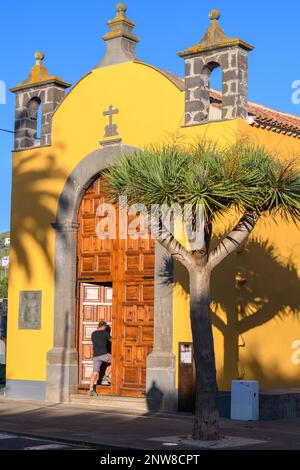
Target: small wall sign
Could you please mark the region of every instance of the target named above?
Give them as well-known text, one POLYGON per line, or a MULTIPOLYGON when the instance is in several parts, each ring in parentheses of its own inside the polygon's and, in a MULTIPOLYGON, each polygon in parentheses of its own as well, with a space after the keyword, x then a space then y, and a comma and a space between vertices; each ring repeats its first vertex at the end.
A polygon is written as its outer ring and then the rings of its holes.
POLYGON ((181 343, 180 346, 180 363, 183 364, 192 364, 193 359, 192 354, 192 343, 181 343))
POLYGON ((19 302, 19 329, 28 329, 37 330, 41 329, 41 309, 42 291, 20 291, 19 302))

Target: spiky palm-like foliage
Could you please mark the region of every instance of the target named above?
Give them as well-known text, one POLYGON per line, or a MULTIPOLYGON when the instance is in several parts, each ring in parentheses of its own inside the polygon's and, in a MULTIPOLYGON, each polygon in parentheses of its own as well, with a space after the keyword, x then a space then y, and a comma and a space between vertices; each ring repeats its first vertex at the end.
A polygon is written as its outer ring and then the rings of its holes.
POLYGON ((171 233, 163 234, 156 232, 157 239, 168 251, 172 256, 183 264, 189 272, 190 280, 190 313, 196 368, 196 406, 193 437, 197 439, 219 439, 219 426, 216 399, 217 386, 210 306, 210 274, 217 265, 247 239, 261 215, 268 214, 274 217, 278 214, 287 221, 291 220, 296 223, 300 220, 300 172, 296 165, 296 159, 286 162, 281 161, 264 147, 255 146, 246 141, 239 141, 225 150, 210 142, 200 141, 191 147, 177 146, 153 146, 135 154, 121 157, 117 163, 109 168, 106 174, 111 202, 117 202, 120 196, 126 196, 129 204, 143 204, 149 210, 153 204, 163 206, 190 205, 192 216, 196 217, 198 207, 201 207, 204 221, 200 229, 193 220, 193 226, 203 231, 202 246, 186 248, 171 233), (238 222, 214 250, 210 249, 213 220, 228 214, 233 207, 240 218, 238 222))
POLYGON ((295 222, 300 219, 300 172, 297 168, 295 159, 288 162, 281 162, 263 147, 256 147, 246 142, 240 142, 224 150, 209 142, 200 142, 189 149, 164 146, 149 147, 144 152, 140 152, 124 157, 114 166, 110 168, 107 176, 112 200, 117 202, 119 195, 127 196, 129 203, 141 203, 149 208, 152 204, 166 205, 183 204, 203 204, 208 222, 233 205, 243 211, 252 211, 260 214, 267 211, 273 215, 278 212, 287 220, 290 216, 295 222))

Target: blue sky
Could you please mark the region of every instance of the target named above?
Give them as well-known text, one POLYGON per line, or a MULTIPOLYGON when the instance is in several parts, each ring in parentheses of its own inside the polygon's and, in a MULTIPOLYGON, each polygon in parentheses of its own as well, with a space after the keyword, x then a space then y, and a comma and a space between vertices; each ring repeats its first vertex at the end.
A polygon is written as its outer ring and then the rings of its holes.
MULTIPOLYGON (((300 105, 292 104, 292 82, 300 79, 299 41, 300 37, 299 23, 300 11, 300 0, 289 0, 285 3, 275 2, 270 0, 245 2, 238 0, 188 0, 184 2, 171 0, 127 0, 128 15, 137 25, 135 32, 141 39, 138 49, 138 58, 180 75, 183 75, 183 60, 176 56, 177 52, 196 43, 202 36, 209 23, 208 12, 213 8, 219 8, 222 16, 220 22, 227 35, 240 38, 256 46, 249 58, 249 100, 294 114, 300 115, 300 105)), ((5 0, 1 1, 0 53, 0 80, 5 82, 7 89, 26 78, 34 61, 34 51, 43 50, 46 55, 46 65, 50 73, 57 75, 73 84, 99 61, 104 52, 104 44, 100 37, 107 31, 106 21, 115 16, 116 0, 55 0, 41 2, 36 0, 15 0, 11 2, 5 0)), ((0 215, 0 231, 8 230, 10 217, 11 165, 12 135, 0 132, 0 174, 1 178, 0 193, 1 208, 0 215)), ((13 130, 14 112, 14 96, 7 92, 5 105, 0 104, 0 128, 13 130)))

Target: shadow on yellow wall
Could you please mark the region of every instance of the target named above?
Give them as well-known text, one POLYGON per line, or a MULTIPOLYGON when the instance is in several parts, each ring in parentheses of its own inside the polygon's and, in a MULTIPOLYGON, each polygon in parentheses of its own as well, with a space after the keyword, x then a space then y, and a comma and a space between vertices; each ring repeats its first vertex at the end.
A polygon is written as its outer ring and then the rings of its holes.
POLYGON ((65 171, 58 167, 56 157, 50 153, 40 152, 38 149, 36 152, 32 152, 20 161, 17 161, 18 154, 15 155, 15 162, 13 170, 13 177, 12 212, 11 217, 12 233, 11 254, 14 261, 19 267, 24 269, 28 281, 33 277, 33 272, 37 259, 33 259, 33 252, 28 245, 33 243, 37 246, 49 269, 53 272, 54 266, 53 247, 50 245, 53 238, 51 223, 55 221, 56 210, 57 202, 59 195, 57 188, 65 181, 67 176, 65 171))
POLYGON ((282 368, 280 363, 274 360, 270 362, 268 369, 266 370, 257 354, 253 353, 244 361, 244 366, 247 370, 249 377, 249 379, 258 380, 260 384, 262 390, 266 389, 270 390, 287 389, 291 390, 292 388, 299 390, 299 378, 291 377, 288 376, 282 372, 282 368))
MULTIPOLYGON (((223 358, 223 364, 217 364, 219 389, 230 389, 231 380, 238 379, 258 379, 263 388, 291 386, 299 386, 298 379, 282 374, 277 364, 266 364, 260 357, 259 351, 248 349, 246 336, 248 332, 274 319, 281 321, 288 318, 300 316, 299 279, 295 267, 291 261, 284 263, 280 260, 273 247, 269 243, 255 239, 249 241, 246 245, 225 260, 215 271, 212 276, 212 319, 214 327, 221 333, 223 339, 223 347, 219 341, 215 344, 217 356, 223 358), (218 351, 222 346, 224 351, 218 351)), ((180 284, 184 296, 188 299, 189 295, 189 280, 187 270, 176 262, 176 283, 180 284)), ((268 338, 266 338, 264 347, 268 348, 268 338)))

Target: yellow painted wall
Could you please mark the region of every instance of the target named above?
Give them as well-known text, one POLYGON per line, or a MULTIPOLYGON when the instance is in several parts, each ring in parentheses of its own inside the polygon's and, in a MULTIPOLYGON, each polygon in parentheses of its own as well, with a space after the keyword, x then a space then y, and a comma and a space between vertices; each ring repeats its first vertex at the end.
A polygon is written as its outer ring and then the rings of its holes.
MULTIPOLYGON (((300 267, 300 231, 293 223, 288 224, 277 218, 275 222, 266 217, 260 221, 254 231, 244 252, 233 254, 218 267, 212 277, 212 288, 215 352, 219 389, 230 390, 231 379, 258 379, 262 389, 300 387, 300 291, 299 287, 300 267), (239 306, 246 307, 246 313, 252 317, 245 332, 241 331, 242 319, 239 306), (235 275, 240 271, 247 280, 243 288, 236 286, 235 275)), ((188 275, 182 267, 176 263, 175 268, 174 315, 174 352, 178 360, 178 342, 192 341, 189 319, 189 296, 188 275)), ((294 138, 250 126, 245 121, 237 120, 237 136, 250 138, 253 142, 267 147, 283 159, 291 158, 300 152, 300 140, 294 138)), ((227 231, 224 223, 223 231, 220 227, 215 227, 215 231, 218 235, 227 231)))
MULTIPOLYGON (((113 118, 117 124, 122 143, 143 148, 148 142, 167 140, 178 132, 189 140, 202 136, 214 139, 223 144, 233 141, 237 135, 249 133, 267 145, 279 146, 286 151, 300 151, 300 141, 292 138, 253 128, 241 120, 214 123, 186 128, 182 127, 184 111, 184 95, 171 81, 156 70, 140 63, 126 63, 95 70, 83 78, 70 92, 54 114, 53 123, 52 145, 13 153, 13 170, 11 256, 9 299, 7 379, 46 380, 46 353, 52 346, 53 335, 54 247, 54 233, 50 224, 54 222, 58 199, 67 177, 82 159, 100 146, 107 120, 102 114, 110 104, 119 109, 119 114, 113 118), (38 331, 18 330, 18 302, 20 290, 42 290, 42 328, 38 331)), ((287 317, 282 320, 271 320, 261 327, 252 329, 244 335, 246 346, 242 349, 241 360, 249 378, 252 372, 247 362, 254 349, 262 361, 262 367, 271 374, 272 364, 280 359, 280 377, 284 374, 292 385, 300 371, 300 366, 291 365, 289 354, 292 340, 300 336, 299 319, 287 317)), ((182 273, 182 268, 175 266, 175 276, 185 282, 177 282, 174 293, 174 351, 177 355, 178 341, 187 341, 191 339, 188 312, 188 296, 185 289, 187 280, 182 273)), ((256 234, 270 240, 281 254, 282 263, 286 263, 292 252, 297 252, 297 270, 300 265, 298 246, 300 242, 299 232, 292 228, 279 225, 276 230, 261 228, 256 234)), ((215 329, 216 358, 221 389, 228 385, 223 376, 223 334, 215 329)), ((284 385, 284 380, 278 380, 278 386, 284 385)), ((225 315, 223 310, 219 315, 225 315)))
POLYGON ((100 147, 108 120, 103 114, 110 104, 119 109, 119 114, 113 121, 117 123, 122 143, 140 147, 153 140, 169 139, 170 133, 176 133, 182 124, 184 99, 182 92, 168 79, 151 67, 136 63, 127 63, 93 71, 82 79, 71 91, 54 114, 53 123, 52 145, 13 153, 13 174, 11 240, 11 251, 7 360, 7 379, 46 380, 46 353, 53 345, 54 239, 54 232, 50 224, 54 222, 58 199, 66 179, 79 162, 91 152, 100 147), (43 290, 42 313, 42 329, 35 331, 18 330, 19 294, 20 290, 43 290))
POLYGON ((36 380, 46 380, 45 360, 47 351, 52 348, 53 328, 53 311, 54 301, 53 294, 54 232, 50 224, 54 221, 54 215, 61 185, 65 179, 66 173, 56 165, 54 156, 55 150, 49 147, 32 151, 14 153, 13 158, 13 177, 12 200, 10 265, 9 278, 9 302, 7 342, 7 379, 36 380), (42 301, 41 330, 18 330, 19 290, 42 290, 42 301))

